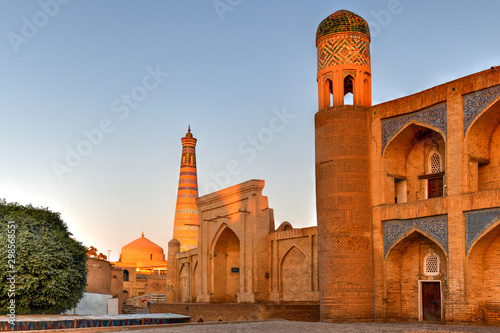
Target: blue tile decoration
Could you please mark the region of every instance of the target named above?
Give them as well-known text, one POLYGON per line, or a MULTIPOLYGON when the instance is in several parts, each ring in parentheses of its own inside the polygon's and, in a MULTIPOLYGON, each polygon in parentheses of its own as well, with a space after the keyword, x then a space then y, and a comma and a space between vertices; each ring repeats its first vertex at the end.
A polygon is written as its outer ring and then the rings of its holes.
POLYGON ((485 108, 487 106, 500 95, 500 84, 492 87, 471 93, 467 94, 463 96, 463 102, 464 124, 464 134, 471 124, 476 118, 485 108))
POLYGON ((407 233, 414 228, 421 231, 430 236, 445 249, 447 255, 448 253, 448 219, 447 215, 435 216, 422 218, 402 220, 396 220, 388 221, 383 223, 384 258, 386 256, 390 248, 400 240, 407 233))
POLYGON ((381 152, 383 152, 387 144, 404 126, 412 121, 417 121, 429 125, 442 131, 446 137, 447 131, 446 125, 447 121, 447 102, 439 104, 409 114, 405 114, 382 120, 382 147, 381 152))
POLYGON ((485 209, 465 212, 465 240, 466 254, 468 253, 472 245, 489 227, 500 219, 500 208, 492 208, 488 209, 485 209))

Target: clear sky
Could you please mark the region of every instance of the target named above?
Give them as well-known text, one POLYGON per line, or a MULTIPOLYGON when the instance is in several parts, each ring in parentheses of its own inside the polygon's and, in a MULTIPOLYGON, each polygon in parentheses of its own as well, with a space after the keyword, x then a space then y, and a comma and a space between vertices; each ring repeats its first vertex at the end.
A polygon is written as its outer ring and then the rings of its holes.
POLYGON ((317 107, 315 32, 322 19, 339 9, 351 10, 367 20, 372 30, 371 48, 373 104, 408 95, 500 64, 498 16, 499 1, 414 0, 366 1, 218 0, 193 1, 95 0, 1 0, 0 8, 0 196, 11 202, 47 207, 60 213, 74 236, 86 246, 94 245, 105 254, 111 249, 111 260, 117 260, 121 247, 139 237, 141 233, 165 249, 172 235, 182 138, 190 125, 197 140, 198 181, 201 195, 251 179, 264 179, 270 207, 274 209, 276 226, 286 220, 297 227, 316 226, 314 170, 314 117, 317 107), (236 160, 238 167, 228 168, 236 160))

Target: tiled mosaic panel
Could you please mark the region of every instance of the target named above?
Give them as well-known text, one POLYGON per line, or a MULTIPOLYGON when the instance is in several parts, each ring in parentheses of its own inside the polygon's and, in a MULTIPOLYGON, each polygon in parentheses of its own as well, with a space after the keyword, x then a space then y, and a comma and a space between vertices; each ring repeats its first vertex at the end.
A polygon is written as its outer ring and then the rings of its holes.
POLYGON ((500 219, 500 208, 494 208, 490 209, 487 209, 471 211, 464 213, 465 217, 465 240, 466 254, 470 249, 470 248, 475 241, 483 234, 485 230, 500 219))
POLYGON ((412 121, 417 121, 431 126, 441 130, 446 136, 447 132, 446 124, 447 122, 447 103, 442 103, 437 105, 429 107, 417 112, 402 115, 382 120, 382 145, 381 154, 384 150, 389 141, 406 125, 412 121))
POLYGON ((320 38, 329 34, 341 32, 358 32, 363 33, 370 36, 370 32, 369 27, 367 23, 363 18, 359 16, 354 13, 347 10, 340 10, 325 18, 320 24, 318 28, 316 36, 316 41, 320 38))
POLYGON ((475 119, 485 108, 487 106, 500 95, 500 85, 499 85, 464 95, 463 100, 464 126, 464 134, 475 119))
POLYGON ((436 216, 423 218, 403 220, 398 220, 388 221, 383 223, 384 256, 385 257, 392 246, 402 239, 404 235, 414 228, 421 231, 430 236, 445 249, 446 253, 448 253, 448 220, 447 215, 436 216))
POLYGON ((346 39, 335 39, 327 42, 318 52, 318 71, 319 71, 329 66, 341 64, 370 65, 370 59, 369 46, 367 42, 362 40, 346 39))

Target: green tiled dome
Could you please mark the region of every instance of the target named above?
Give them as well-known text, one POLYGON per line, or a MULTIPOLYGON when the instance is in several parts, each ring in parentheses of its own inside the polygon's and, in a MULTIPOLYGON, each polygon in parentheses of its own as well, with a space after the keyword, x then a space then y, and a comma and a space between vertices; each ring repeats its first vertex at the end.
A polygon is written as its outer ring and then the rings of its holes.
POLYGON ((368 24, 363 18, 347 10, 339 10, 329 16, 321 22, 317 30, 316 41, 322 37, 332 33, 345 32, 358 32, 366 34, 370 39, 370 32, 368 24))

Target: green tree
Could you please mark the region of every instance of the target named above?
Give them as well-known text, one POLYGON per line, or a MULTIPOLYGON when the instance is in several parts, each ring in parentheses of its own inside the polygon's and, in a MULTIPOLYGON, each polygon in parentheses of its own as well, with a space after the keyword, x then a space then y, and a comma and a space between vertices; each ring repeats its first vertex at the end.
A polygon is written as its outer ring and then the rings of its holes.
POLYGON ((74 307, 83 296, 86 287, 87 271, 86 263, 87 259, 86 250, 82 244, 73 239, 59 213, 53 212, 46 208, 35 208, 30 205, 26 206, 15 203, 8 203, 0 199, 0 313, 8 313, 11 300, 15 300, 15 315, 41 313, 50 314, 61 313, 74 307), (15 270, 15 296, 12 298, 12 287, 9 279, 13 274, 15 270), (9 240, 13 239, 15 234, 15 252, 9 247, 9 240), (9 253, 11 260, 13 251, 15 256, 15 262, 9 261, 9 253))

